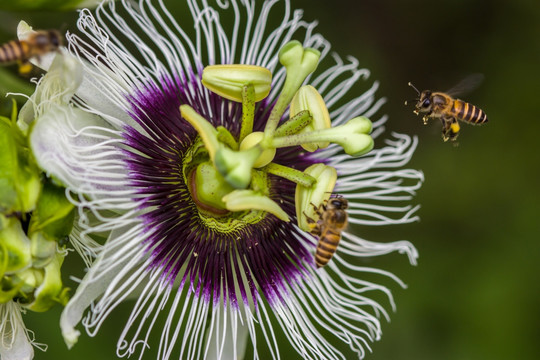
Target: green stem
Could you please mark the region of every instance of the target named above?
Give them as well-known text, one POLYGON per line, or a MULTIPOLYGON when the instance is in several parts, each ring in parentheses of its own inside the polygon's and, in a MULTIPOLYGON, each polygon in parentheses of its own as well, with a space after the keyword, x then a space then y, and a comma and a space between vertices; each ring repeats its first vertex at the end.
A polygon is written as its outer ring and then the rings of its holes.
POLYGON ((300 42, 293 40, 282 47, 279 53, 279 58, 280 62, 286 69, 286 78, 280 95, 274 107, 271 112, 264 131, 263 147, 267 147, 273 136, 283 114, 293 98, 295 94, 309 74, 311 74, 316 68, 320 57, 320 53, 317 49, 304 48, 300 42))
POLYGON ((300 185, 308 188, 312 186, 316 182, 315 178, 298 170, 275 163, 271 163, 260 170, 287 179, 300 185))
POLYGON ((305 110, 299 112, 294 116, 285 122, 277 128, 274 134, 275 138, 286 136, 293 135, 299 132, 307 126, 312 123, 313 119, 309 111, 305 110))
POLYGON ((265 143, 273 138, 276 129, 280 121, 282 116, 293 97, 295 93, 299 86, 293 86, 296 84, 291 84, 292 82, 288 76, 284 85, 283 90, 271 112, 264 131, 264 138, 263 142, 265 143), (290 89, 292 86, 292 92, 290 89))
POLYGON ((242 120, 240 134, 238 142, 241 143, 244 138, 248 135, 253 132, 253 128, 255 107, 255 90, 254 85, 250 83, 243 86, 242 91, 242 120))
POLYGON ((331 130, 336 128, 331 128, 329 129, 324 129, 298 134, 288 136, 280 137, 273 138, 270 142, 271 147, 279 148, 286 147, 295 146, 308 143, 325 142, 335 142, 337 133, 331 130))

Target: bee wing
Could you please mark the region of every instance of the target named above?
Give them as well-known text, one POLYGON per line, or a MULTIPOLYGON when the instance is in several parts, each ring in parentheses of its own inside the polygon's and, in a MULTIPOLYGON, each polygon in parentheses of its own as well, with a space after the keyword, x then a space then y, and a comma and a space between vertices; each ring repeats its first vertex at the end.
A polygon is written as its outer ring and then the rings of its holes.
POLYGON ((476 74, 472 74, 468 76, 462 80, 452 88, 446 92, 447 94, 454 97, 458 95, 463 95, 468 93, 476 88, 480 85, 484 78, 483 74, 478 73, 476 74))

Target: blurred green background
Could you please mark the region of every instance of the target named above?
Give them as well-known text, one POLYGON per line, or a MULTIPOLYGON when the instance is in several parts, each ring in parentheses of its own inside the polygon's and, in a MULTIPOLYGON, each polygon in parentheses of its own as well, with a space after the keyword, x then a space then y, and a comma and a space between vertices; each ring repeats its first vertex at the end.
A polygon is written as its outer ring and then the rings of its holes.
MULTIPOLYGON (((362 66, 371 70, 372 79, 381 81, 379 95, 389 99, 383 110, 390 116, 386 129, 417 135, 421 141, 409 167, 423 170, 426 180, 414 201, 422 206, 419 212, 422 221, 409 225, 366 229, 362 236, 375 241, 411 240, 420 252, 419 266, 411 267, 403 255, 376 259, 372 264, 395 273, 409 285, 407 290, 392 286, 398 308, 390 324, 384 324, 382 340, 373 345, 373 353, 366 357, 372 360, 419 360, 540 359, 540 287, 538 258, 540 254, 540 152, 538 148, 540 130, 539 111, 540 99, 540 4, 539 0, 497 1, 474 0, 426 1, 334 0, 330 1, 292 0, 293 7, 305 9, 305 20, 319 19, 318 29, 342 56, 352 55, 358 58, 362 66), (483 108, 491 122, 481 127, 463 125, 458 146, 441 142, 439 122, 433 120, 427 127, 402 103, 416 94, 406 85, 409 80, 421 89, 446 90, 470 73, 482 73, 486 77, 481 86, 463 99, 483 108)), ((36 352, 36 359, 113 359, 116 340, 127 315, 115 312, 95 339, 82 336, 75 349, 67 351, 59 335, 58 320, 61 309, 57 306, 48 314, 28 314, 24 320, 36 334, 36 340, 49 344, 47 353, 36 352)), ((19 18, 26 19, 37 28, 75 29, 76 13, 27 14, 0 12, 0 35, 4 41, 12 38, 19 18)), ((2 74, 0 91, 5 91, 8 81, 2 74)), ((16 68, 10 68, 10 74, 16 74, 16 68)))

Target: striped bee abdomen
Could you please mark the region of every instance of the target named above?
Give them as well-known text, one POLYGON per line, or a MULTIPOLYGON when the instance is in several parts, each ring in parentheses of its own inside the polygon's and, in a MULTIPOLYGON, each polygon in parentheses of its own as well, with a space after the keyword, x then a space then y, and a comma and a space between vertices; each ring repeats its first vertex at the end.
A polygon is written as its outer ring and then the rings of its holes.
POLYGON ((488 121, 487 114, 479 108, 469 103, 465 102, 461 100, 454 100, 452 105, 451 112, 454 116, 460 120, 468 122, 472 124, 482 124, 488 121))
POLYGON ((320 236, 316 251, 315 257, 315 261, 317 268, 325 266, 331 259, 335 253, 341 238, 341 233, 332 231, 332 229, 325 229, 320 236))
POLYGON ((29 57, 27 55, 29 51, 29 47, 27 43, 16 40, 14 40, 5 44, 0 47, 0 63, 10 63, 14 62, 18 60, 25 60, 29 57))

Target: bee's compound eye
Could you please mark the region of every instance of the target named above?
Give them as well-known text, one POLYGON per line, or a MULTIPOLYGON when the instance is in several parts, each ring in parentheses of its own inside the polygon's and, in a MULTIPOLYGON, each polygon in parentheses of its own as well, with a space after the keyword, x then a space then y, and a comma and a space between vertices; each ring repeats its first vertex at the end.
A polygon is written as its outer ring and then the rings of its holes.
POLYGON ((431 102, 429 98, 427 99, 425 99, 422 104, 423 107, 429 107, 431 104, 431 102))

